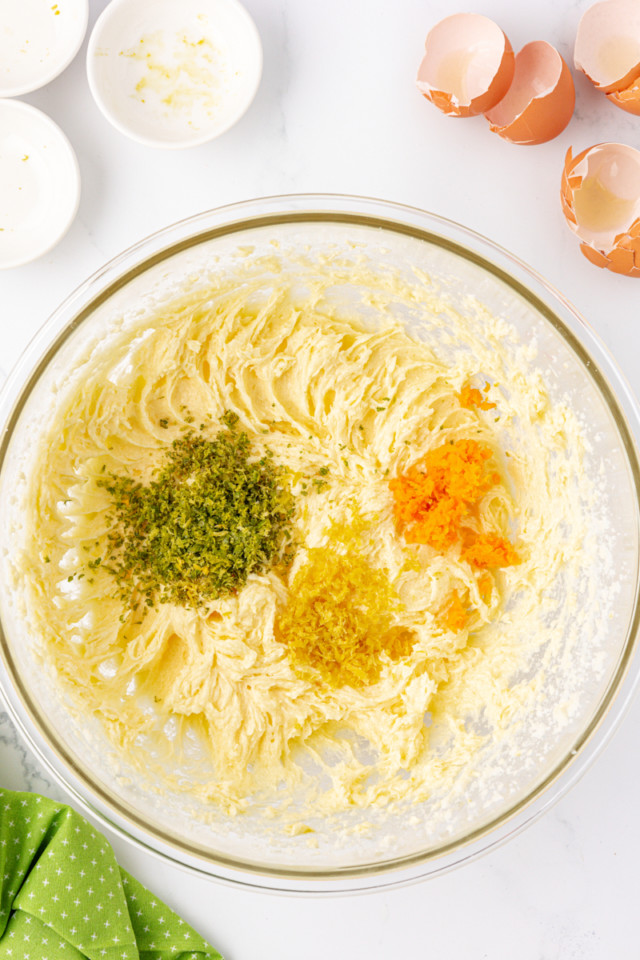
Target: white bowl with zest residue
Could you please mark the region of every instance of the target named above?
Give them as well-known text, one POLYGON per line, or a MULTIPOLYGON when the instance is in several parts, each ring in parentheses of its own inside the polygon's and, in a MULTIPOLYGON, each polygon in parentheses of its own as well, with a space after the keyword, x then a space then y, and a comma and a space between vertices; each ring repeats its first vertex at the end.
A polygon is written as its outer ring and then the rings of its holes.
POLYGON ((0 270, 19 266, 32 261, 46 253, 64 236, 75 218, 79 204, 81 187, 79 166, 74 150, 62 130, 45 114, 31 105, 18 100, 0 99, 0 270))
POLYGON ((218 137, 236 123, 249 107, 259 86, 262 69, 262 49, 259 35, 253 20, 238 0, 118 0, 112 0, 97 21, 90 38, 87 54, 87 72, 90 89, 98 107, 114 127, 127 136, 149 146, 172 149, 196 146, 218 137))
POLYGON ((86 33, 88 18, 88 0, 6 0, 0 0, 0 97, 14 97, 23 95, 42 87, 57 77, 71 62, 77 54, 86 33))

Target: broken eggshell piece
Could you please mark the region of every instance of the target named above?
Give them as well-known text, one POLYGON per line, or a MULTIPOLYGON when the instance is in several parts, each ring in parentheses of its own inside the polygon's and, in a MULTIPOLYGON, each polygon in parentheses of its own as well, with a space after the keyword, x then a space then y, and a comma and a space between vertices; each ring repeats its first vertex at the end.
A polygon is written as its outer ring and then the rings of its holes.
POLYGON ((562 207, 569 226, 581 241, 581 250, 590 261, 599 266, 624 275, 640 277, 640 152, 624 144, 603 143, 588 148, 573 158, 571 147, 566 156, 561 189, 562 207))
POLYGON ((623 90, 607 94, 607 99, 623 110, 636 115, 640 115, 640 77, 623 90))
POLYGON ((424 96, 449 116, 466 117, 484 113, 504 97, 512 81, 514 72, 514 56, 511 44, 501 29, 490 18, 477 14, 456 14, 446 18, 434 26, 426 38, 425 53, 417 75, 417 86, 424 96))
POLYGON ((572 77, 567 64, 553 46, 544 41, 534 41, 522 48, 515 58, 515 71, 512 83, 504 98, 492 109, 485 113, 492 131, 514 144, 541 144, 558 136, 568 124, 573 114, 575 103, 575 90, 572 77))
POLYGON ((574 55, 575 66, 582 70, 595 86, 606 94, 611 102, 628 112, 640 114, 640 7, 639 0, 603 0, 588 9, 580 21, 577 32, 574 55))

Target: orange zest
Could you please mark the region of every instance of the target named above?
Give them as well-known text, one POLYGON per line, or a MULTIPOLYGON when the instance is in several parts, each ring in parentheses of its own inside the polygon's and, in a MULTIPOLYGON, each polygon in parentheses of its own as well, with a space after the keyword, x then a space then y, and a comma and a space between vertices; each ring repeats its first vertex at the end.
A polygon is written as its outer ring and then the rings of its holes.
MULTIPOLYGON (((458 399, 461 406, 468 409, 475 407, 484 410, 488 410, 496 408, 496 404, 489 401, 477 387, 474 387, 469 384, 465 384, 458 395, 458 399)), ((488 392, 489 388, 488 382, 483 389, 485 394, 488 392)))
POLYGON ((493 579, 491 575, 486 572, 479 577, 477 582, 480 595, 481 598, 484 603, 488 603, 491 598, 493 590, 493 579))
POLYGON ((441 551, 450 547, 460 538, 462 520, 469 515, 470 509, 488 489, 500 481, 499 474, 487 468, 487 462, 491 457, 491 451, 474 440, 464 439, 446 444, 429 451, 421 464, 410 467, 407 473, 391 480, 389 485, 394 497, 394 515, 397 525, 404 530, 405 539, 410 543, 426 544, 441 551))
POLYGON ((457 591, 453 591, 452 595, 441 616, 440 619, 445 628, 455 633, 459 632, 467 625, 468 617, 467 607, 457 591))
POLYGON ((485 569, 489 567, 503 567, 517 564, 521 561, 518 553, 510 543, 505 539, 493 534, 481 534, 474 538, 473 542, 462 550, 462 558, 478 569, 485 569))
POLYGON ((489 448, 470 438, 444 444, 428 452, 422 462, 409 468, 405 474, 391 480, 389 484, 394 498, 393 511, 396 524, 408 543, 428 545, 442 552, 457 543, 463 544, 463 557, 473 566, 480 568, 507 566, 519 562, 519 555, 508 541, 493 534, 476 534, 463 522, 472 518, 482 496, 492 487, 501 482, 500 474, 489 465, 493 453, 489 448))

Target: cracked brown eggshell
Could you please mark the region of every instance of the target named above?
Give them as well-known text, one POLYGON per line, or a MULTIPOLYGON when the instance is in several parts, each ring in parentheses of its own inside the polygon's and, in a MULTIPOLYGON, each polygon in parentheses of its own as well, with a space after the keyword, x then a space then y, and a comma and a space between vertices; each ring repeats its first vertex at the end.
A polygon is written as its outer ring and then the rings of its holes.
POLYGON ((575 107, 575 88, 569 68, 557 50, 546 41, 535 41, 526 45, 516 56, 514 78, 504 98, 492 109, 485 113, 492 131, 512 143, 531 145, 544 143, 558 136, 570 122, 575 107))
POLYGON ((586 149, 574 157, 570 147, 566 156, 561 187, 562 208, 569 226, 581 242, 580 250, 592 263, 616 273, 640 278, 640 152, 629 146, 617 143, 601 143, 586 149))
POLYGON ((416 81, 419 91, 447 116, 467 117, 484 113, 500 101, 506 93, 513 79, 515 58, 510 42, 498 25, 483 15, 462 13, 447 17, 434 26, 427 36, 424 56, 419 68, 416 81))
POLYGON ((584 72, 596 87, 605 93, 610 101, 627 112, 640 115, 640 0, 601 0, 586 11, 578 24, 574 55, 575 66, 584 72))

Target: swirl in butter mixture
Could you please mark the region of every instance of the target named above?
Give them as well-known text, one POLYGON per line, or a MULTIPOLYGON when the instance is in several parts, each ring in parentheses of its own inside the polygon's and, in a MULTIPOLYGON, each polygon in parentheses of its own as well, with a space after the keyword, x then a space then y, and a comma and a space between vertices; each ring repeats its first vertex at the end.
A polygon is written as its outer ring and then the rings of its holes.
POLYGON ((319 813, 425 797, 452 781, 494 732, 509 725, 531 692, 530 680, 515 680, 549 640, 544 597, 560 570, 575 564, 583 526, 574 481, 580 462, 579 432, 569 408, 550 403, 543 382, 506 322, 485 315, 481 325, 429 301, 427 287, 396 285, 393 296, 422 306, 423 329, 413 336, 384 309, 390 280, 359 271, 371 291, 366 321, 358 308, 337 308, 328 292, 337 279, 328 266, 311 289, 296 289, 282 276, 213 281, 209 289, 184 296, 97 352, 57 413, 30 490, 31 546, 22 563, 32 582, 30 610, 47 654, 80 711, 96 716, 127 760, 166 783, 235 814, 259 801, 284 803, 295 796, 319 813), (268 447, 285 471, 295 502, 293 563, 251 574, 242 589, 193 608, 159 602, 142 614, 125 609, 103 564, 113 517, 108 491, 97 482, 104 472, 148 482, 171 442, 195 426, 213 438, 226 410, 234 411, 258 454, 268 447), (471 440, 487 451, 498 480, 482 489, 473 523, 482 531, 517 545, 517 561, 479 574, 456 541, 437 549, 428 542, 409 542, 396 521, 391 483, 439 446, 471 440), (293 655, 300 590, 314 562, 348 572, 350 560, 361 565, 353 584, 366 583, 362 563, 388 585, 390 601, 381 617, 400 645, 381 651, 375 668, 361 684, 348 673, 335 683, 330 669, 301 668, 293 655), (463 405, 461 398, 486 383, 481 402, 463 405), (568 432, 574 437, 573 462, 562 467, 568 432), (189 780, 171 772, 181 762, 195 771, 189 780), (309 483, 321 471, 326 483, 309 483))

